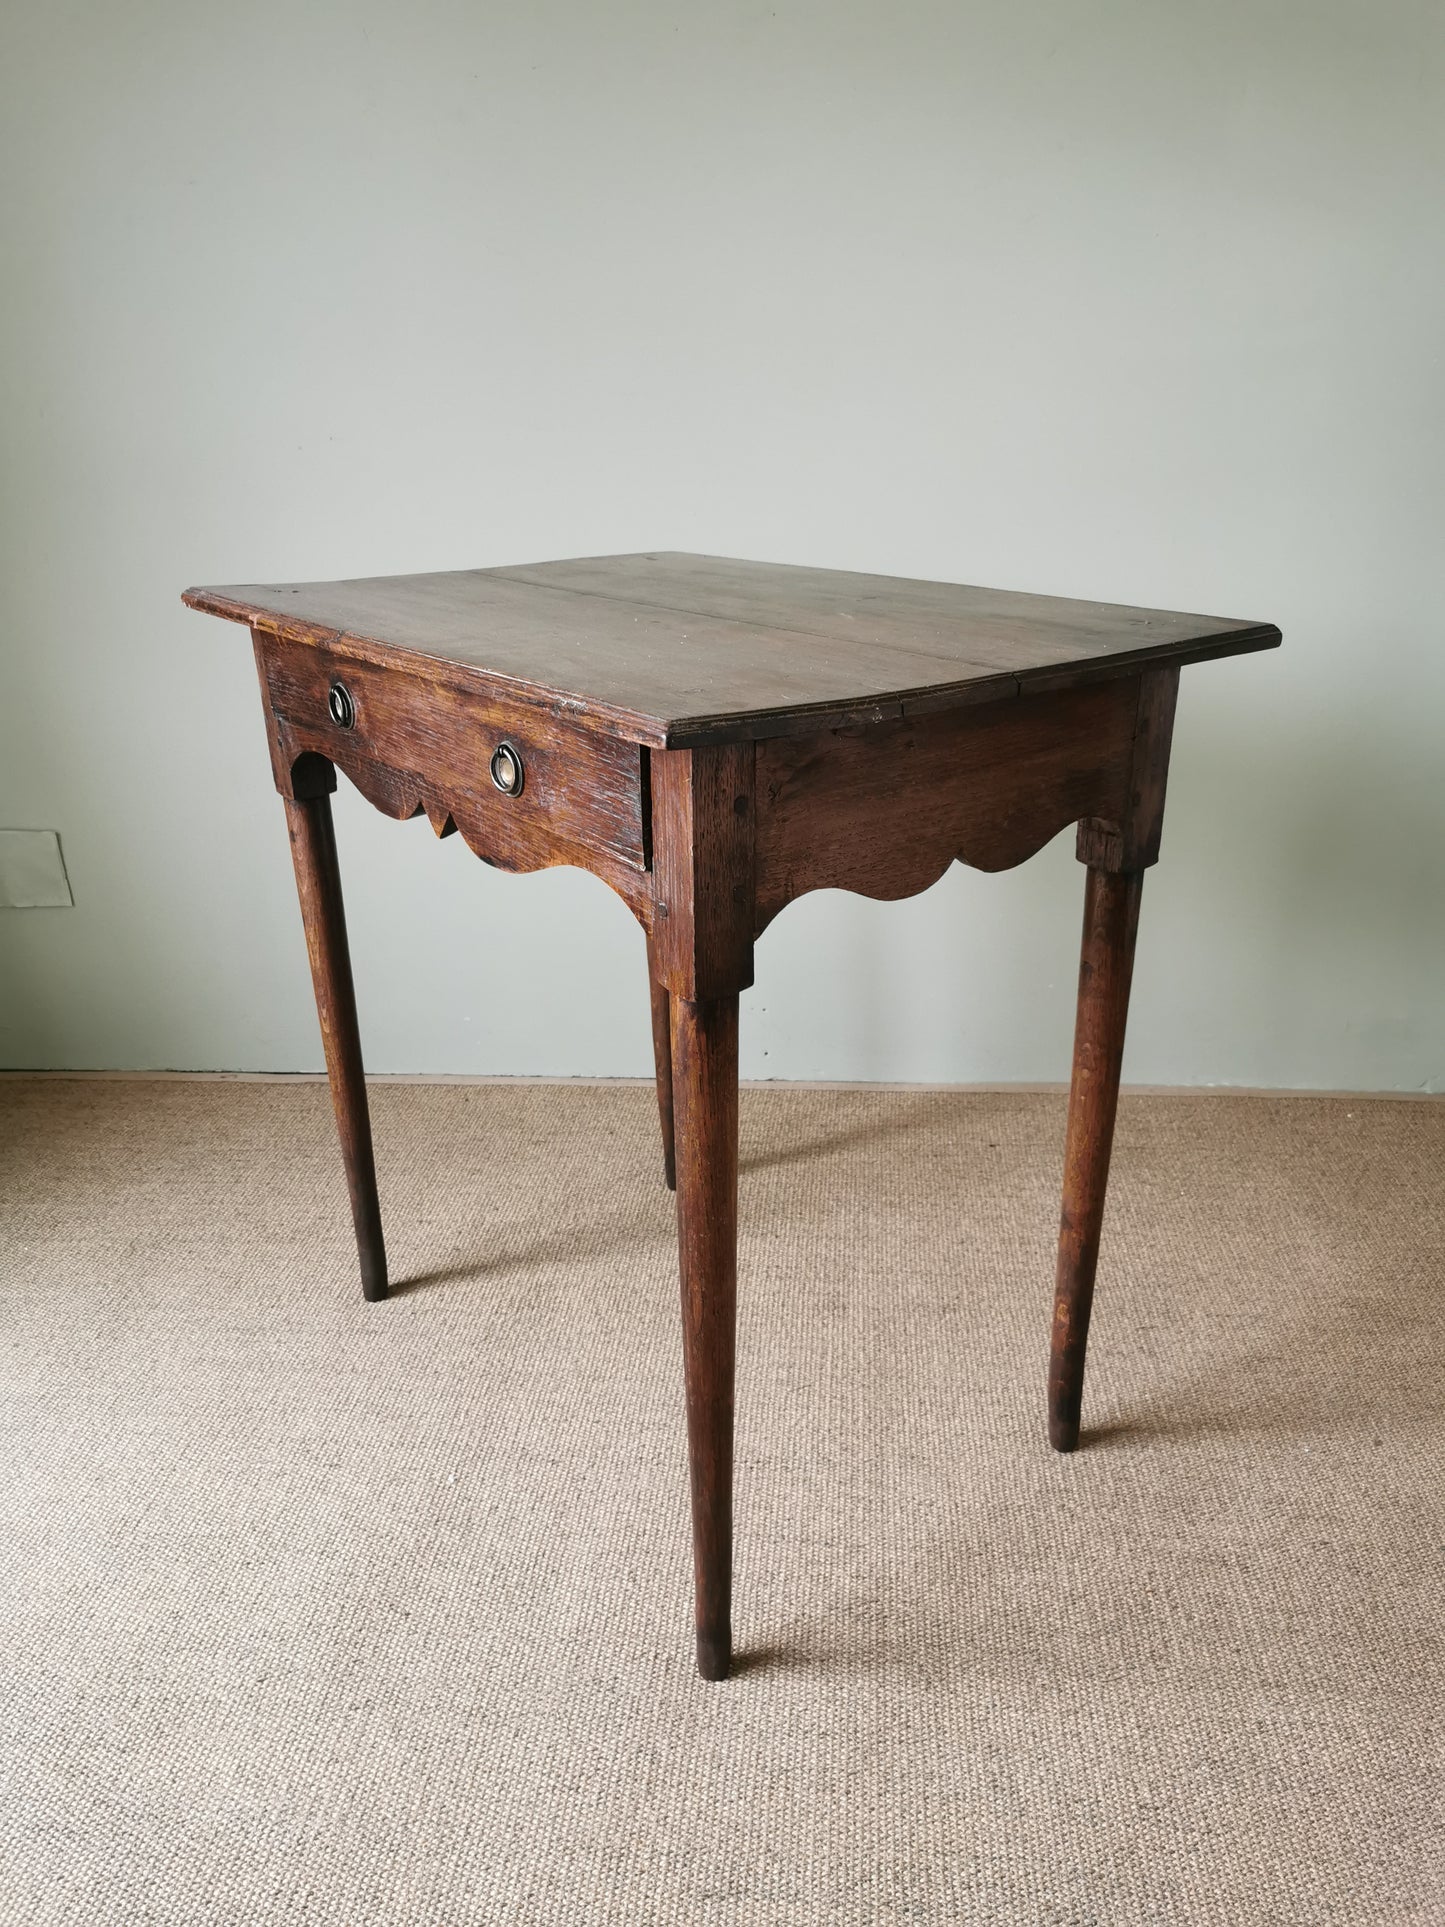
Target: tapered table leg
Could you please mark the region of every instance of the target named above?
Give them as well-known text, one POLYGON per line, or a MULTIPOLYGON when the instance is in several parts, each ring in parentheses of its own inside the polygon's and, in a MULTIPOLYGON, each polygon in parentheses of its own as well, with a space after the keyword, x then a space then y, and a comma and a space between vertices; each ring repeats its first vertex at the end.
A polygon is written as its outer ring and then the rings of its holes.
POLYGON ((1049 1378, 1049 1429, 1051 1444, 1061 1452, 1073 1452, 1078 1442, 1088 1332, 1114 1129, 1143 872, 1116 873, 1088 868, 1073 1065, 1068 1115, 1062 1209, 1049 1378))
POLYGON ((698 1671, 709 1681, 727 1678, 732 1654, 730 1625, 738 1144, 738 997, 733 995, 695 1003, 671 997, 671 1046, 677 1125, 677 1203, 694 1555, 696 1652, 698 1671))
POLYGON ((657 1099, 661 1130, 665 1182, 670 1190, 676 1189, 670 992, 658 981, 654 945, 649 935, 648 950, 652 1031, 657 1099))
POLYGON ((376 1184, 369 1115, 329 794, 301 800, 284 799, 296 876, 336 1122, 340 1140, 359 1255, 363 1295, 370 1302, 387 1296, 387 1269, 376 1184))

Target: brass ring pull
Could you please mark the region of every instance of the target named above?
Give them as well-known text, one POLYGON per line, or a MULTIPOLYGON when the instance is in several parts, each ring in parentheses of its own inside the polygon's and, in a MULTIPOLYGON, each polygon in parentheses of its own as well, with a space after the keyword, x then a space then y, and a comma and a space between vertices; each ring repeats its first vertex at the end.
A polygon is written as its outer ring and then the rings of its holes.
POLYGON ((494 750, 490 762, 490 774, 495 787, 505 795, 515 797, 523 791, 525 778, 521 756, 510 742, 503 742, 494 750))

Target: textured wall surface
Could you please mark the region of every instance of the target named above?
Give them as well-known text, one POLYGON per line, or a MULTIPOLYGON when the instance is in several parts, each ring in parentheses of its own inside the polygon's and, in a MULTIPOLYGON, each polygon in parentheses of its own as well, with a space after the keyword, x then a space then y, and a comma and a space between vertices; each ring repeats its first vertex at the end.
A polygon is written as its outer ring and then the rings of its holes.
MULTIPOLYGON (((1416 4, 1042 5, 502 6, 17 4, 0 19, 0 419, 0 826, 60 830, 76 908, 0 912, 0 1061, 25 1066, 310 1068, 320 1061, 279 806, 271 792, 245 634, 181 610, 184 584, 466 566, 662 545, 1273 618, 1287 631, 1284 652, 1185 674, 1163 863, 1147 887, 1127 1076, 1142 1081, 1418 1088, 1445 1085, 1445 659, 1440 633, 1445 12, 1416 4)), ((605 887, 573 872, 510 879, 345 795, 338 811, 368 1056, 375 1070, 640 1073, 648 1059, 642 938, 605 887)), ((794 906, 764 939, 743 1030, 751 1075, 939 1080, 1056 1078, 1066 1065, 1081 883, 1066 841, 1002 879, 957 872, 903 907, 822 896, 794 906)))

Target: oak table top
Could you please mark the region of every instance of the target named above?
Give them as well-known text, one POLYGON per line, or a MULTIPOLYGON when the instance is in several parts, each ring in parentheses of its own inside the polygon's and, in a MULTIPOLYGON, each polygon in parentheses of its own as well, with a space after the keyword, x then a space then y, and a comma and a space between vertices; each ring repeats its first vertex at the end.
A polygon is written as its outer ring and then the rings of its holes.
POLYGON ((1018 865, 1070 824, 1087 877, 1048 1378, 1048 1439, 1060 1453, 1078 1448, 1086 1348, 1108 1176, 1143 874, 1158 859, 1177 691, 1183 666, 1278 644, 1273 624, 937 583, 681 554, 647 553, 448 573, 187 591, 190 606, 248 625, 255 649, 273 776, 284 803, 366 1299, 385 1300, 389 1282, 330 799, 340 769, 376 807, 400 821, 423 816, 501 870, 581 865, 615 889, 645 932, 664 1180, 675 1189, 693 1536, 696 1663, 704 1678, 727 1678, 732 1658, 731 1580, 737 1237, 739 993, 753 982, 755 940, 794 899, 823 887, 897 900, 930 887, 955 861, 994 871, 1018 865))
POLYGON ((636 743, 665 749, 802 733, 838 724, 896 718, 1059 688, 1153 664, 1191 662, 1275 646, 1281 633, 1271 624, 942 583, 676 553, 652 553, 542 562, 524 566, 299 584, 195 588, 184 597, 191 606, 293 641, 326 641, 380 664, 399 651, 447 665, 499 694, 551 706, 636 743))

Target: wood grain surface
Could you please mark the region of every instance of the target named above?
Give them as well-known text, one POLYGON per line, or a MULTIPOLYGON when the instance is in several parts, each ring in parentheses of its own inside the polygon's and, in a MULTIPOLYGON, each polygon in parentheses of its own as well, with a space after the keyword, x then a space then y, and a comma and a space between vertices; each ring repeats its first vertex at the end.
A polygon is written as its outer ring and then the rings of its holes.
POLYGON ((736 994, 698 1003, 671 997, 671 1053, 677 1141, 677 1217, 694 1560, 696 1664, 703 1679, 725 1680, 731 1667, 731 1593, 738 1163, 738 1000, 736 994))
POLYGON ((755 882, 754 749, 749 743, 705 749, 658 752, 650 756, 654 860, 651 948, 656 979, 676 997, 697 1001, 743 990, 752 983, 755 882))
POLYGON ((187 604, 297 642, 329 644, 356 659, 394 665, 399 654, 447 665, 495 699, 541 709, 640 744, 670 748, 815 731, 823 726, 881 720, 1058 687, 1166 661, 1179 663, 1274 646, 1280 631, 1264 623, 915 580, 688 555, 658 553, 570 560, 519 567, 302 584, 255 584, 189 590, 187 604))
POLYGON ((375 1171, 367 1095, 329 794, 324 792, 285 802, 299 901, 312 972, 314 992, 358 1250, 363 1296, 371 1302, 387 1296, 388 1276, 375 1171))
POLYGON ((366 1296, 384 1296, 387 1279, 329 800, 339 766, 378 808, 401 819, 419 814, 504 869, 576 863, 609 881, 645 927, 664 1177, 676 1188, 694 1555, 696 1662, 705 1679, 726 1679, 731 1665, 731 1565, 738 1149, 738 993, 752 984, 755 937, 781 908, 803 892, 831 886, 889 900, 922 892, 956 859, 989 871, 1018 864, 1071 822, 1088 872, 1049 1385, 1049 1437, 1061 1452, 1076 1446, 1143 873, 1158 857, 1180 665, 1277 643, 1273 626, 820 570, 662 554, 577 560, 516 569, 188 592, 192 606, 251 624, 276 783, 285 800, 366 1296))
POLYGON ((562 863, 598 873, 638 911, 650 892, 643 768, 648 752, 635 744, 588 730, 537 709, 497 701, 480 690, 423 674, 407 660, 385 669, 324 644, 291 643, 257 630, 256 649, 278 786, 287 794, 301 759, 317 755, 340 767, 377 809, 402 820, 425 812, 439 835, 456 828, 475 853, 499 868, 525 871, 562 863), (498 790, 490 774, 490 756, 504 741, 514 748, 525 772, 522 791, 512 796, 498 790), (339 727, 327 709, 330 688, 340 681, 355 707, 352 727, 339 727))
POLYGON ((1132 676, 1019 700, 812 736, 771 740, 757 745, 757 926, 760 931, 786 903, 812 889, 839 888, 881 899, 907 898, 929 887, 955 859, 988 871, 1018 865, 1067 825, 1093 815, 1115 826, 1125 820, 1140 680, 1132 676))
POLYGON ((1143 878, 1142 870, 1117 873, 1090 867, 1087 873, 1073 1065, 1067 1124, 1063 1188, 1048 1388, 1048 1420, 1050 1441, 1059 1452, 1072 1452, 1078 1446, 1087 1344, 1111 1158, 1143 878))

